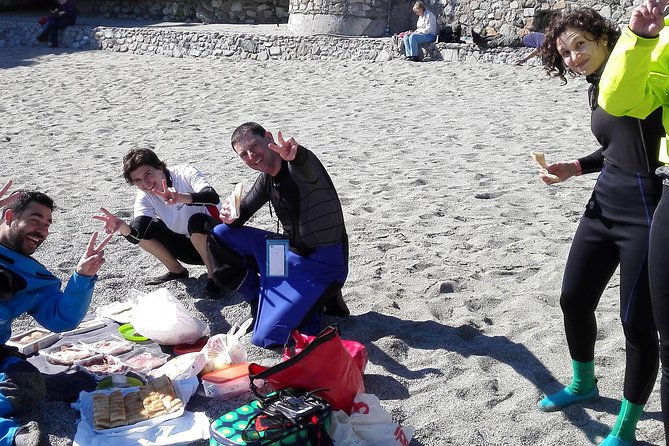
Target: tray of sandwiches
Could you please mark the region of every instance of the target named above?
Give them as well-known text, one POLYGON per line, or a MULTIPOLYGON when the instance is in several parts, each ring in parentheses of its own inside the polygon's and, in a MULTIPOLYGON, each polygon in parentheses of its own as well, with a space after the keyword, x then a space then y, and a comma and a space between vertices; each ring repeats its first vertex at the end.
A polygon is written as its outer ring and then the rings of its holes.
POLYGON ((92 427, 95 432, 104 433, 124 432, 131 429, 135 431, 154 426, 167 420, 179 417, 184 413, 184 404, 179 394, 168 377, 163 376, 143 386, 130 388, 97 390, 91 393, 82 392, 80 408, 82 419, 92 427))

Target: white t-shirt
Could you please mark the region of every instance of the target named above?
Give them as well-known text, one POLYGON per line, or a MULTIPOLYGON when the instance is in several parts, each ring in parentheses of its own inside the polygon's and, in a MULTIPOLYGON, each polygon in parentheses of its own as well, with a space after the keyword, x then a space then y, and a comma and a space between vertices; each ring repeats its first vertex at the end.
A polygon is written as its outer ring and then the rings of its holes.
POLYGON ((438 30, 437 21, 435 15, 426 9, 421 17, 420 15, 417 20, 417 26, 415 32, 419 34, 438 34, 438 30))
MULTIPOLYGON (((139 190, 136 196, 134 206, 134 218, 144 216, 161 219, 171 231, 188 236, 188 221, 193 214, 203 213, 211 215, 206 206, 202 205, 189 205, 182 203, 167 205, 161 197, 139 190)), ((211 187, 204 175, 196 169, 187 165, 178 165, 167 168, 171 176, 173 189, 180 193, 193 193, 202 191, 204 188, 211 187)), ((221 202, 215 206, 220 210, 221 202)))

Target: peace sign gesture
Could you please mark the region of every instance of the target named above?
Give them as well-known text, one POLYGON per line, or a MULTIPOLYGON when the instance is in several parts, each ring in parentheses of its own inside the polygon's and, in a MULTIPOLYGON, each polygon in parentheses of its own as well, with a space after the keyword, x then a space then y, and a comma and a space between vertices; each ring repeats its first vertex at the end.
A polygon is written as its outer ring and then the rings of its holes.
POLYGON ((664 17, 663 12, 667 5, 667 0, 646 0, 634 9, 630 18, 629 27, 634 33, 641 37, 650 38, 656 37, 664 26, 664 17))
POLYGON ((95 215, 91 218, 102 221, 104 224, 104 229, 107 234, 113 234, 121 229, 125 222, 121 219, 112 214, 107 210, 101 206, 100 211, 105 215, 95 215))
POLYGON ((1 198, 8 190, 11 186, 13 182, 12 180, 8 180, 6 184, 4 185, 0 191, 0 207, 4 207, 4 206, 9 204, 18 199, 20 194, 17 192, 15 192, 10 195, 6 198, 5 199, 1 199, 1 198))
POLYGON ((93 234, 88 244, 85 252, 77 264, 76 272, 80 275, 85 276, 95 276, 104 262, 104 253, 103 249, 113 236, 113 234, 109 234, 100 244, 97 248, 95 246, 98 235, 97 231, 93 233, 93 234))
POLYGON ((172 188, 168 188, 165 178, 162 181, 162 191, 155 188, 150 191, 164 200, 166 204, 171 205, 175 205, 178 201, 178 193, 172 188))
MULTIPOLYGON (((277 137, 278 135, 278 145, 273 142, 268 143, 268 148, 280 155, 282 159, 289 162, 294 160, 296 156, 298 145, 292 137, 285 141, 281 131, 279 131, 277 137)), ((270 136, 271 139, 271 133, 270 136)))

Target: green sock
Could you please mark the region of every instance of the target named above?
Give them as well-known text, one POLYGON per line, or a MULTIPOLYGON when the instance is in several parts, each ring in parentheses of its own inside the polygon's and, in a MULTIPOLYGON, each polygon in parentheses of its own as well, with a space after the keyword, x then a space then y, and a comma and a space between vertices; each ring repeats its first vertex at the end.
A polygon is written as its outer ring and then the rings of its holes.
POLYGON ((631 441, 635 439, 635 432, 637 423, 644 409, 644 405, 636 404, 630 402, 623 397, 621 408, 614 426, 610 434, 624 441, 631 441))
POLYGON ((579 362, 575 360, 572 360, 573 379, 571 384, 566 388, 575 394, 582 394, 590 392, 594 388, 596 383, 594 373, 594 361, 584 362, 579 362))

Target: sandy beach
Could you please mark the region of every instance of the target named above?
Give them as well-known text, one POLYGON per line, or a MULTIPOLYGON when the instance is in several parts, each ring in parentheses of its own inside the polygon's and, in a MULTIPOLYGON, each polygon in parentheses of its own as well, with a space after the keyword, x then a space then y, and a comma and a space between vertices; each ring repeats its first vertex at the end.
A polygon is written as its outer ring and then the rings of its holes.
MULTIPOLYGON (((558 300, 562 275, 571 239, 597 175, 587 175, 550 188, 539 180, 528 152, 542 149, 549 161, 574 159, 598 148, 590 129, 586 81, 571 79, 567 85, 546 77, 540 67, 478 63, 342 62, 233 62, 153 57, 116 53, 21 48, 0 50, 0 148, 4 160, 0 183, 11 178, 17 187, 46 191, 57 203, 51 235, 34 256, 65 281, 72 272, 92 233, 102 225, 91 217, 102 206, 130 220, 135 191, 121 177, 121 157, 135 146, 149 144, 168 165, 189 163, 204 171, 218 192, 226 196, 240 180, 249 188, 256 176, 230 150, 230 135, 237 125, 253 119, 275 133, 279 129, 316 153, 329 171, 341 198, 351 245, 350 274, 343 293, 353 315, 339 322, 343 337, 364 342, 370 354, 364 385, 399 422, 417 427, 411 446, 480 445, 596 445, 608 434, 618 412, 624 376, 624 340, 618 314, 618 279, 614 276, 599 305, 596 369, 602 399, 557 413, 540 413, 535 405, 545 392, 552 392, 569 382, 571 371, 558 300)), ((132 288, 150 292, 144 281, 165 271, 157 261, 117 236, 109 245, 90 309, 127 298, 132 288)), ((217 334, 247 315, 248 309, 235 292, 217 300, 204 300, 205 267, 190 266, 191 278, 167 287, 217 334)), ((35 415, 54 445, 71 445, 79 413, 63 402, 47 401, 35 415)), ((637 431, 640 446, 664 444, 657 382, 637 431)), ((210 402, 198 408, 213 419, 242 403, 241 399, 210 402)), ((248 345, 249 359, 265 364, 277 363, 280 354, 248 345)), ((265 207, 251 224, 270 230, 275 224, 265 207)), ((16 322, 15 330, 35 323, 29 316, 16 322)))

